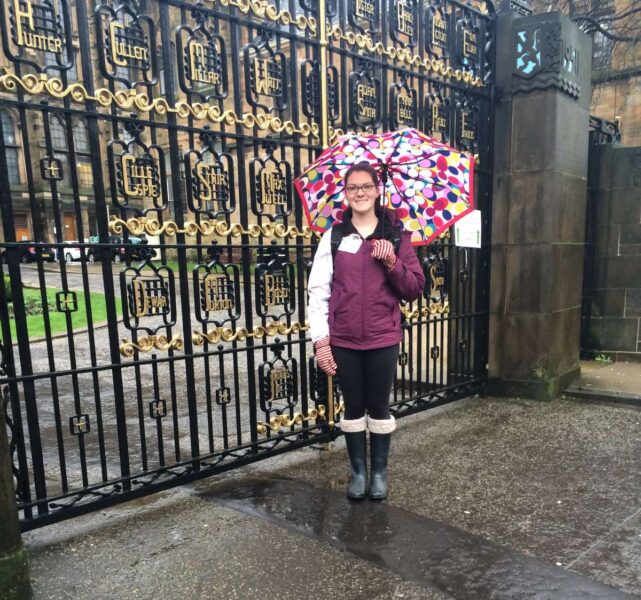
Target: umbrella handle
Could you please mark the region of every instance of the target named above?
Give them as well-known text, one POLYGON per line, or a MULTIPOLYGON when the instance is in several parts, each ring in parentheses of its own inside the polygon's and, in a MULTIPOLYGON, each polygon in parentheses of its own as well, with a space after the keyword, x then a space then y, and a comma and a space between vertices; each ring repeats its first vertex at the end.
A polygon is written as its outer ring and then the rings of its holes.
POLYGON ((386 188, 388 177, 388 172, 387 165, 383 165, 381 174, 382 188, 382 199, 381 203, 382 207, 382 229, 381 227, 382 234, 382 238, 385 239, 385 213, 386 209, 385 202, 385 196, 386 188))

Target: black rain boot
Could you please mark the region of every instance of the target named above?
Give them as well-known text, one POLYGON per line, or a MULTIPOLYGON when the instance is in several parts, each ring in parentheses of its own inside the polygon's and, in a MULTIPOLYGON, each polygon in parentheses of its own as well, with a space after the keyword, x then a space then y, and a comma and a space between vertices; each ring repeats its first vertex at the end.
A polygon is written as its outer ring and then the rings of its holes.
POLYGON ((371 467, 370 488, 369 497, 373 500, 384 500, 387 496, 388 485, 387 480, 387 466, 391 437, 391 433, 395 428, 395 421, 393 417, 385 420, 376 420, 368 417, 368 425, 370 432, 370 454, 371 467))
POLYGON ((341 419, 341 427, 344 433, 349 457, 351 465, 351 480, 347 490, 347 498, 354 500, 360 500, 364 499, 367 493, 367 459, 366 426, 366 417, 360 419, 350 420, 341 419))

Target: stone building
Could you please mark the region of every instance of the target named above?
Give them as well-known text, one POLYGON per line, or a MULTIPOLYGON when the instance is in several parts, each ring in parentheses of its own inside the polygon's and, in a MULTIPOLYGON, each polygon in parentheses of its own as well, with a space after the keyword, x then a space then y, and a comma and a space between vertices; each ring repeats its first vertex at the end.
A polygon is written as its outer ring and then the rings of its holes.
POLYGON ((615 34, 639 39, 639 41, 614 41, 599 32, 593 33, 593 67, 592 78, 593 90, 590 111, 592 115, 611 121, 619 121, 622 137, 622 144, 626 146, 641 146, 641 13, 638 0, 575 0, 571 2, 560 2, 556 0, 531 0, 530 4, 533 12, 543 12, 549 9, 565 9, 575 20, 586 14, 615 34))

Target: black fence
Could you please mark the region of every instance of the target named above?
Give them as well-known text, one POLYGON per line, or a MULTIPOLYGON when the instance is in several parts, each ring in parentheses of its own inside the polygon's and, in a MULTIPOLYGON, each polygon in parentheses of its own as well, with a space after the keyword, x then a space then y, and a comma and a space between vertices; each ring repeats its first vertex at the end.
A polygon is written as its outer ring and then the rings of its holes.
POLYGON ((0 384, 7 418, 19 509, 26 530, 334 437, 342 408, 339 381, 328 404, 327 381, 315 368, 306 331, 306 281, 317 238, 307 227, 291 181, 334 135, 349 131, 377 131, 415 126, 444 141, 479 155, 475 184, 477 206, 483 211, 484 243, 480 250, 457 248, 449 234, 419 252, 428 279, 423 299, 408 307, 392 409, 398 417, 481 391, 486 381, 494 16, 491 2, 385 0, 260 2, 221 0, 215 2, 28 0, 4 3, 1 17, 0 134, 1 269, 5 283, 0 292, 0 384))

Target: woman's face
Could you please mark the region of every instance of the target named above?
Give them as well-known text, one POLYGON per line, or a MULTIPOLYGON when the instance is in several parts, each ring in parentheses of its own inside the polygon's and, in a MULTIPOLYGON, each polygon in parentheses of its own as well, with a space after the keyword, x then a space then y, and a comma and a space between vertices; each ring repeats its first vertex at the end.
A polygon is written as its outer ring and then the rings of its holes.
POLYGON ((356 171, 351 174, 345 185, 345 193, 348 204, 354 214, 358 214, 364 216, 375 211, 375 204, 378 199, 379 192, 378 185, 373 182, 371 175, 366 172, 356 171))

